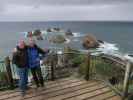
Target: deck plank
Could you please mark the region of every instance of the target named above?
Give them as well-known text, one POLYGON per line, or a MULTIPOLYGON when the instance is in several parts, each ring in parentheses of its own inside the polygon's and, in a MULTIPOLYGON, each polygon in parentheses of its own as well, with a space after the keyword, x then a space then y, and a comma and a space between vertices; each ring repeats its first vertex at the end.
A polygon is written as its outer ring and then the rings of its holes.
MULTIPOLYGON (((45 82, 45 85, 48 86, 52 87, 54 85, 60 82, 62 83, 67 81, 71 81, 72 80, 73 82, 73 78, 69 77, 69 78, 58 79, 55 81, 49 81, 45 82)), ((7 94, 18 92, 19 91, 15 89, 14 91, 10 90, 6 91, 0 91, 0 96, 7 94)))
POLYGON ((120 96, 115 96, 113 97, 112 97, 108 99, 105 100, 122 100, 120 96))
POLYGON ((65 99, 63 100, 74 100, 76 98, 78 100, 83 100, 87 98, 92 98, 97 95, 103 92, 106 92, 111 90, 104 86, 101 87, 97 89, 99 90, 90 91, 92 92, 87 92, 83 94, 81 94, 77 96, 71 98, 65 99))
MULTIPOLYGON (((121 100, 121 98, 105 84, 102 82, 94 80, 86 81, 81 79, 73 78, 64 78, 66 79, 61 79, 53 81, 52 81, 45 83, 45 87, 38 90, 37 90, 34 88, 30 88, 27 92, 26 96, 25 96, 24 100, 121 100)), ((20 100, 21 98, 20 93, 16 90, 11 91, 10 89, 10 91, 0 92, 0 100, 20 100)))
MULTIPOLYGON (((82 88, 79 90, 72 92, 62 95, 52 98, 47 99, 50 100, 67 100, 68 98, 68 100, 77 96, 82 95, 80 94, 85 94, 86 93, 94 90, 94 92, 96 88, 97 90, 98 86, 97 86, 99 84, 95 85, 95 86, 89 86, 85 88, 82 89, 82 88)), ((101 86, 99 86, 99 87, 103 87, 101 86)))
MULTIPOLYGON (((48 90, 52 88, 53 88, 64 85, 76 82, 81 82, 81 80, 75 79, 71 79, 64 81, 58 80, 55 82, 53 83, 55 84, 46 84, 46 89, 44 88, 45 91, 47 89, 48 90)), ((0 95, 0 100, 6 99, 10 99, 12 97, 16 97, 20 96, 20 94, 17 90, 16 92, 10 93, 8 95, 8 93, 1 96, 0 95)), ((29 89, 31 90, 27 92, 28 95, 33 94, 33 91, 34 93, 35 89, 29 89)))
MULTIPOLYGON (((69 84, 68 84, 67 88, 65 85, 65 89, 63 86, 61 90, 58 90, 54 92, 52 92, 46 95, 45 92, 43 92, 44 96, 43 97, 47 99, 47 100, 51 98, 53 99, 54 98, 58 99, 60 98, 56 98, 61 96, 66 97, 63 95, 66 95, 73 92, 80 90, 81 88, 84 89, 88 87, 89 86, 96 85, 99 83, 93 82, 89 84, 88 83, 84 83, 80 82, 82 83, 78 82, 80 83, 77 83, 73 84, 75 83, 69 84)), ((37 96, 33 99, 35 99, 39 96, 37 96)), ((33 100, 31 99, 33 98, 29 99, 29 100, 33 100)), ((40 96, 42 96, 41 94, 40 96)))
POLYGON ((98 95, 92 98, 87 98, 83 100, 107 100, 105 99, 110 98, 116 96, 116 95, 113 91, 109 91, 109 92, 104 93, 100 95, 98 95))

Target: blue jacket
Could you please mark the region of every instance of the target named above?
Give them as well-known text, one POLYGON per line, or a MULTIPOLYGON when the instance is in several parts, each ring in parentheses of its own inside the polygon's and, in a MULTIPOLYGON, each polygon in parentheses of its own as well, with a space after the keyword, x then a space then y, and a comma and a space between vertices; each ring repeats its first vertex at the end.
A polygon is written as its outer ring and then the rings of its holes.
POLYGON ((28 49, 28 60, 29 68, 41 67, 40 66, 40 56, 38 55, 42 54, 45 54, 45 52, 36 45, 33 46, 35 47, 28 47, 27 51, 28 49))

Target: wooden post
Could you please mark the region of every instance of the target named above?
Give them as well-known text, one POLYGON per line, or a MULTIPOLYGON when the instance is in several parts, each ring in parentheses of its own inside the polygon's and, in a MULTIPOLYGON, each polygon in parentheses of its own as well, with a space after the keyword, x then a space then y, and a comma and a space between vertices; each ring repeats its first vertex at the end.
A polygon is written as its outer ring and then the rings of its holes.
POLYGON ((12 73, 11 68, 10 62, 10 58, 8 57, 5 58, 5 63, 7 74, 7 80, 10 87, 11 88, 15 87, 14 86, 12 73))
POLYGON ((90 78, 90 54, 88 53, 86 57, 86 70, 85 79, 88 81, 90 78))
POLYGON ((123 100, 128 96, 129 83, 129 79, 131 72, 131 64, 128 60, 126 67, 125 75, 123 89, 123 100))
POLYGON ((54 71, 54 65, 55 67, 54 63, 54 59, 55 61, 54 57, 55 59, 54 54, 50 55, 52 56, 51 59, 51 80, 54 81, 55 80, 54 71))

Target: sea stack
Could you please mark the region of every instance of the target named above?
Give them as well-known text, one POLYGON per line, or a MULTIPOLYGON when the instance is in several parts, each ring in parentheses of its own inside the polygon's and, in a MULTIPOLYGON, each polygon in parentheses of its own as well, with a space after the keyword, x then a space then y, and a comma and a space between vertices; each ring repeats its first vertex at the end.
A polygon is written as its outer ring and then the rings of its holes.
POLYGON ((94 36, 90 34, 86 35, 83 39, 83 43, 82 43, 84 48, 86 49, 97 48, 99 45, 99 43, 95 36, 94 36))

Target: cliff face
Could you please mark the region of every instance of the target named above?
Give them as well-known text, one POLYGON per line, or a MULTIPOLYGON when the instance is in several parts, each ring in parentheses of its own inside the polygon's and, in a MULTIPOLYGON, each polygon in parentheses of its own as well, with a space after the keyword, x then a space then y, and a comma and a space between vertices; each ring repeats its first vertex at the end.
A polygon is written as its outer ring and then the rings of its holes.
POLYGON ((87 35, 83 38, 83 43, 82 44, 85 49, 96 48, 99 46, 98 40, 96 39, 97 38, 92 35, 89 34, 87 35))

